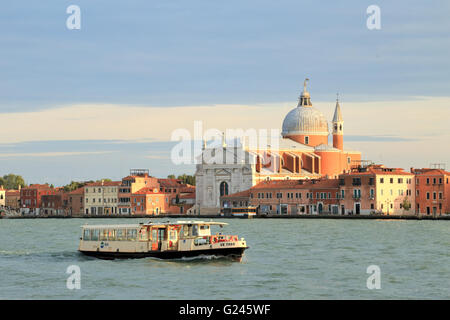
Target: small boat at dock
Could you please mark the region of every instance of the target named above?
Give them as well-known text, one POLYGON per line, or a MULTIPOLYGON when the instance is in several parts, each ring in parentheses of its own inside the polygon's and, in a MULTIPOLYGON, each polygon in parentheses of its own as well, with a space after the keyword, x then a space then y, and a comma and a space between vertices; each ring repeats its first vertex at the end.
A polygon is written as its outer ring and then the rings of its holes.
POLYGON ((245 251, 248 247, 244 238, 240 238, 236 235, 225 235, 221 233, 211 234, 211 227, 228 225, 222 222, 188 221, 178 221, 176 222, 154 223, 150 222, 146 223, 122 225, 82 225, 82 237, 80 238, 79 251, 86 255, 105 259, 154 257, 162 259, 175 259, 208 255, 229 257, 240 262, 245 251))

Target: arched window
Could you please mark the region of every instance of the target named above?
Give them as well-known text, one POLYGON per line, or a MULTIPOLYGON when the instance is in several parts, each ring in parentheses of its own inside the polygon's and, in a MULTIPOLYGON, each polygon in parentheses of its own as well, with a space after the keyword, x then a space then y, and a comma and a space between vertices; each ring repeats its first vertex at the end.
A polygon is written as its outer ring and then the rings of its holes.
POLYGON ((220 187, 220 196, 228 195, 228 184, 225 182, 221 182, 220 187))

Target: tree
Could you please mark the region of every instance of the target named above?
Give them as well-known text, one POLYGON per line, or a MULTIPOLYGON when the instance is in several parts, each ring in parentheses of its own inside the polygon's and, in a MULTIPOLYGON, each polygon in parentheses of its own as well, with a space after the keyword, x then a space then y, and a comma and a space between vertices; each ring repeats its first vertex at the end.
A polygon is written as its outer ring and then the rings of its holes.
POLYGON ((195 185, 195 176, 191 175, 182 174, 184 175, 179 175, 178 178, 180 180, 185 184, 195 185))
POLYGON ((75 190, 79 188, 84 186, 87 183, 85 182, 81 182, 71 181, 71 183, 67 185, 63 186, 64 191, 66 192, 70 192, 75 190))
POLYGON ((25 187, 26 185, 25 181, 22 176, 13 174, 8 174, 1 177, 0 178, 0 184, 1 186, 2 184, 5 189, 18 189, 20 185, 20 187, 25 187))
POLYGON ((174 179, 183 180, 181 181, 185 184, 195 185, 195 177, 194 175, 190 175, 184 174, 180 175, 177 177, 173 174, 171 174, 166 177, 169 179, 174 179))

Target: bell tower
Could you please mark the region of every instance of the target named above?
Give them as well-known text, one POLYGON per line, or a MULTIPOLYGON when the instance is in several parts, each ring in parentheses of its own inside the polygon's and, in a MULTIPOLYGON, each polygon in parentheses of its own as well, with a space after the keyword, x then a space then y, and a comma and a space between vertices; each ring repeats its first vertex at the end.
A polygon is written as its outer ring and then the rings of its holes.
POLYGON ((343 150, 343 123, 344 123, 341 112, 339 101, 339 97, 337 94, 336 105, 335 110, 332 122, 333 132, 333 147, 338 149, 343 150))

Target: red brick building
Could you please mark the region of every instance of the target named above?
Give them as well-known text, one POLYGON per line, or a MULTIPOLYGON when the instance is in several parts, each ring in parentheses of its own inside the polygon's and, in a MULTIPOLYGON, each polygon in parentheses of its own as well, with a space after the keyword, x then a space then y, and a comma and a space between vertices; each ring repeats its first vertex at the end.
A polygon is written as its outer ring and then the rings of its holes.
POLYGON ((420 215, 430 215, 437 216, 450 213, 450 186, 449 182, 450 176, 450 172, 440 169, 425 168, 419 169, 411 168, 411 173, 415 174, 415 199, 416 213, 420 215))
POLYGON ((7 208, 14 209, 19 209, 20 207, 20 190, 7 190, 5 193, 5 205, 7 208))
POLYGON ((39 215, 42 216, 63 216, 67 215, 67 194, 62 192, 57 192, 59 193, 42 195, 41 199, 41 203, 39 215))
POLYGON ((73 216, 80 216, 84 215, 84 187, 81 187, 77 189, 70 192, 69 191, 68 198, 68 215, 73 216))
POLYGON ((58 190, 49 186, 48 184, 32 184, 31 186, 25 187, 20 190, 20 197, 21 209, 22 213, 26 213, 39 214, 41 206, 41 199, 43 195, 50 195, 57 194, 58 190))

